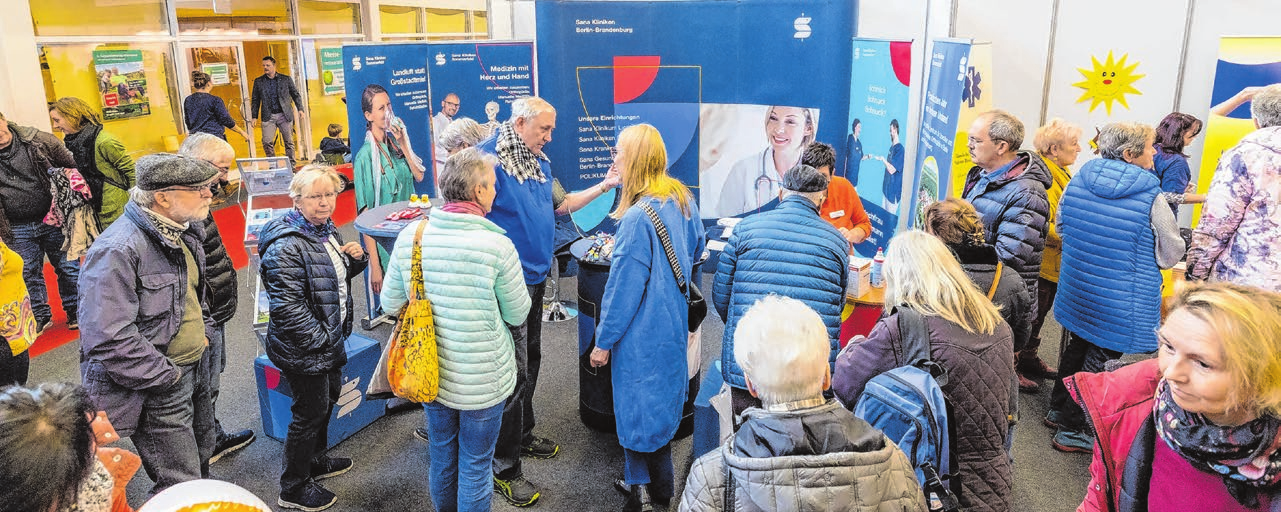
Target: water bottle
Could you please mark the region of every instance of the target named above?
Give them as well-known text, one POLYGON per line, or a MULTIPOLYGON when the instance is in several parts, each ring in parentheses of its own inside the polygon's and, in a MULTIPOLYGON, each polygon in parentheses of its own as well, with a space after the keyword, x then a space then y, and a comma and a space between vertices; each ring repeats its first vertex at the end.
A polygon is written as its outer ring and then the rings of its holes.
POLYGON ((870 274, 870 282, 873 287, 884 287, 883 274, 884 252, 882 248, 879 247, 873 259, 870 274))

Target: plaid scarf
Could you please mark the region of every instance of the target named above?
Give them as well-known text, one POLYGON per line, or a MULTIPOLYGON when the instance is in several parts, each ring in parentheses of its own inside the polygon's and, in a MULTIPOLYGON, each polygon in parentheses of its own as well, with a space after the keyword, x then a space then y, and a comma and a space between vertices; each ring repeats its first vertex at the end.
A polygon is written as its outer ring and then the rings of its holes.
POLYGON ((179 224, 174 221, 147 208, 141 208, 152 222, 161 236, 170 241, 176 243, 180 243, 181 236, 188 228, 190 224, 179 224))
POLYGON ((540 183, 544 183, 548 180, 541 168, 539 160, 549 161, 545 154, 532 152, 515 131, 512 122, 500 124, 496 148, 498 158, 505 172, 523 184, 526 179, 534 179, 540 183))
POLYGON ((1231 496, 1245 507, 1258 507, 1257 494, 1260 488, 1270 487, 1281 481, 1281 420, 1266 414, 1242 425, 1231 427, 1218 426, 1208 421, 1204 416, 1183 410, 1173 401, 1168 383, 1161 379, 1156 392, 1154 410, 1156 431, 1161 439, 1172 449, 1195 467, 1221 476, 1231 496))

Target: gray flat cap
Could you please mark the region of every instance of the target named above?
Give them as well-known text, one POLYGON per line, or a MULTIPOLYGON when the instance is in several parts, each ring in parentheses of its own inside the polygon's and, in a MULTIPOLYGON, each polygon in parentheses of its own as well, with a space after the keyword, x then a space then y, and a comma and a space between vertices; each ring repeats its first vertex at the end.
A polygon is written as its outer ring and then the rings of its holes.
POLYGON ((137 186, 140 190, 149 191, 155 191, 174 186, 194 186, 206 184, 220 174, 220 170, 210 163, 199 159, 168 153, 158 153, 139 158, 135 164, 137 186))

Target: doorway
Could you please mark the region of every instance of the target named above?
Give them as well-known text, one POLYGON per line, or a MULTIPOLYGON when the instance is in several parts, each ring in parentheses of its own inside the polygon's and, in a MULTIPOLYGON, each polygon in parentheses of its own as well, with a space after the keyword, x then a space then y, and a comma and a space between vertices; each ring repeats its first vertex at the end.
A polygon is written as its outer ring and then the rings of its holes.
POLYGON ((235 150, 237 158, 257 158, 258 149, 254 141, 254 130, 248 121, 249 103, 249 85, 246 80, 245 53, 241 43, 193 43, 182 45, 182 53, 185 58, 185 71, 180 76, 184 97, 194 92, 191 79, 191 72, 199 70, 211 75, 211 94, 223 100, 232 118, 240 128, 250 135, 251 140, 246 140, 230 130, 227 131, 227 140, 235 150))

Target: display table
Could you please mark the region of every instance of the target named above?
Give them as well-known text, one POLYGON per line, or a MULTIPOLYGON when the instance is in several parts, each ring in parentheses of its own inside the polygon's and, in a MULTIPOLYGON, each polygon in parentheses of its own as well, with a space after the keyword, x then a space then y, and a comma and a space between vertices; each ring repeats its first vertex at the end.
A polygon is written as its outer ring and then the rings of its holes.
MULTIPOLYGON (((389 254, 392 252, 399 233, 407 226, 416 221, 426 219, 430 213, 430 209, 423 209, 423 215, 410 220, 398 221, 388 221, 386 216, 409 207, 409 201, 401 201, 372 208, 359 214, 355 220, 354 227, 359 234, 369 236, 389 254)), ((394 323, 394 318, 386 313, 378 315, 380 304, 377 295, 373 293, 369 280, 369 272, 365 272, 364 276, 367 310, 367 315, 361 319, 361 327, 365 330, 371 330, 381 323, 394 323)), ((368 251, 373 248, 364 248, 368 251)))
POLYGON ((845 310, 842 316, 842 321, 840 339, 842 349, 855 335, 868 335, 883 313, 884 297, 884 287, 870 287, 869 291, 856 298, 847 297, 845 310))
MULTIPOLYGON (((616 433, 612 387, 612 364, 594 369, 589 362, 590 352, 595 346, 595 333, 600 321, 601 306, 610 268, 609 264, 584 261, 584 256, 593 243, 594 238, 584 238, 573 243, 569 250, 579 265, 579 273, 577 277, 579 309, 578 322, 579 383, 580 401, 579 410, 581 422, 593 430, 609 433, 616 433)), ((692 435, 694 424, 694 404, 699 388, 698 372, 689 380, 689 388, 680 423, 674 439, 680 439, 692 435)))

